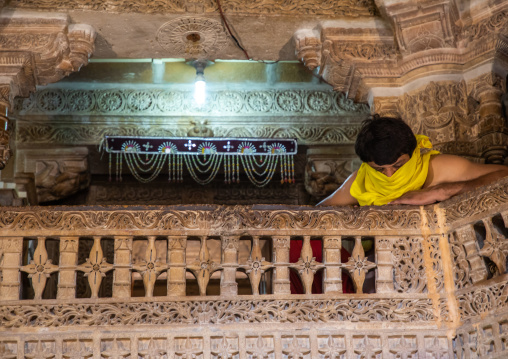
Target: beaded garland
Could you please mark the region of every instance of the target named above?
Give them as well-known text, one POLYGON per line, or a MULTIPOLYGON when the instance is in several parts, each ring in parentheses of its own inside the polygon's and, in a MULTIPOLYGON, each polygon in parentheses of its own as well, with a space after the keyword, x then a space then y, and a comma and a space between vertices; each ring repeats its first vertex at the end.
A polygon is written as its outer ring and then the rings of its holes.
POLYGON ((167 162, 168 178, 169 182, 183 182, 183 163, 193 179, 201 185, 206 185, 214 179, 222 165, 224 172, 224 183, 240 183, 240 162, 248 179, 257 187, 264 187, 271 181, 280 162, 281 183, 294 183, 294 156, 297 152, 297 142, 293 139, 222 138, 198 138, 192 137, 182 138, 139 137, 117 136, 105 136, 101 145, 104 150, 109 153, 109 169, 110 181, 112 177, 112 154, 116 154, 116 181, 122 181, 122 166, 124 159, 133 176, 140 182, 145 183, 153 181, 160 173, 167 162))

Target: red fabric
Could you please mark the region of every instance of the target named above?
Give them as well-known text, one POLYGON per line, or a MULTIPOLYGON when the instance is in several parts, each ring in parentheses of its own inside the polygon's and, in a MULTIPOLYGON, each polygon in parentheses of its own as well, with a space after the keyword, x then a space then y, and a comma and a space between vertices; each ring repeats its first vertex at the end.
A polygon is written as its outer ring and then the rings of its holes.
MULTIPOLYGON (((304 290, 303 285, 298 274, 295 270, 290 270, 290 286, 292 294, 304 294, 304 290)), ((303 244, 303 240, 290 240, 290 263, 297 263, 300 257, 303 244)), ((310 240, 310 244, 316 261, 322 263, 322 241, 318 239, 314 240, 310 240)), ((323 279, 322 275, 323 271, 321 270, 315 274, 312 286, 312 294, 319 294, 323 293, 322 283, 323 279)), ((354 293, 354 288, 351 280, 343 271, 342 280, 343 293, 354 293)), ((345 249, 341 247, 341 259, 342 263, 347 262, 350 256, 349 252, 345 249)))

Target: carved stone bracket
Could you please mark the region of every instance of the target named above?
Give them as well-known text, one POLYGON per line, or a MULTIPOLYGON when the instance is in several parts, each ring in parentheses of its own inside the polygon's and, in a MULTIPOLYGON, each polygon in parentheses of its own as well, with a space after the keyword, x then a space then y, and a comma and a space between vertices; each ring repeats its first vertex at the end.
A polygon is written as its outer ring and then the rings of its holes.
POLYGON ((313 70, 320 66, 321 62, 321 46, 320 35, 316 31, 308 30, 301 30, 296 32, 293 38, 295 45, 296 53, 301 62, 311 70, 313 70))
MULTIPOLYGON (((0 16, 0 112, 7 117, 7 109, 13 107, 13 101, 16 96, 26 97, 35 90, 35 85, 44 85, 55 82, 86 65, 94 49, 95 31, 91 26, 82 24, 71 24, 68 15, 53 13, 36 14, 29 12, 16 12, 4 11, 0 16)), ((5 130, 6 117, 2 117, 0 121, 0 169, 4 168, 10 154, 9 143, 9 137, 5 130)))
POLYGON ((293 36, 297 57, 311 69, 319 68, 319 75, 337 90, 346 93, 349 98, 359 102, 371 100, 373 88, 400 88, 417 79, 423 78, 429 75, 441 75, 453 73, 463 73, 487 62, 500 64, 499 69, 508 68, 508 38, 503 32, 508 21, 508 13, 505 6, 491 7, 491 13, 478 13, 473 20, 470 14, 461 13, 456 3, 444 0, 421 3, 382 1, 376 2, 386 20, 393 25, 393 31, 381 21, 375 21, 357 26, 343 23, 324 22, 316 29, 300 29, 293 36))

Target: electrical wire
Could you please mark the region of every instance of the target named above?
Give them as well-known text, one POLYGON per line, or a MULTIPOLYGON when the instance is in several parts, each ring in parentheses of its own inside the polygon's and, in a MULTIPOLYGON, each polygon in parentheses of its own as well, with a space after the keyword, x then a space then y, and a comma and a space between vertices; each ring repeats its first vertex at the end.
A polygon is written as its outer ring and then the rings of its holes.
POLYGON ((235 42, 238 47, 239 48, 243 51, 248 61, 249 60, 251 59, 247 52, 239 42, 238 40, 233 34, 225 17, 221 7, 220 0, 216 0, 220 14, 224 24, 230 35, 235 42))

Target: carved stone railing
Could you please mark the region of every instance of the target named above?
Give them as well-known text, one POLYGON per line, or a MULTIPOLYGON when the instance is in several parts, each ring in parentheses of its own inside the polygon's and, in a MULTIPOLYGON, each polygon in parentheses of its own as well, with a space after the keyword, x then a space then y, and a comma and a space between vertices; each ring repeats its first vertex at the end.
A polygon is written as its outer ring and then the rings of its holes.
POLYGON ((508 205, 508 178, 491 185, 433 206, 419 207, 397 207, 331 208, 263 206, 97 207, 51 207, 1 208, 0 213, 0 358, 353 358, 362 357, 441 358, 502 357, 507 354, 508 290, 506 269, 508 205), (322 273, 323 294, 311 294, 316 271, 322 273), (302 247, 298 261, 290 261, 291 241, 300 241, 302 247), (291 283, 300 279, 306 294, 291 294, 291 283), (239 283, 248 279, 251 289, 248 295, 239 294, 239 283), (375 273, 375 288, 363 283, 367 272, 375 273), (343 282, 351 280, 356 293, 343 293, 343 282), (321 242, 322 262, 315 259, 316 241, 321 242), (219 285, 220 295, 208 295, 213 281, 219 285), (349 249, 348 261, 341 261, 342 247, 349 249), (193 287, 199 295, 185 295, 193 287), (362 295, 363 287, 371 293, 362 295))

